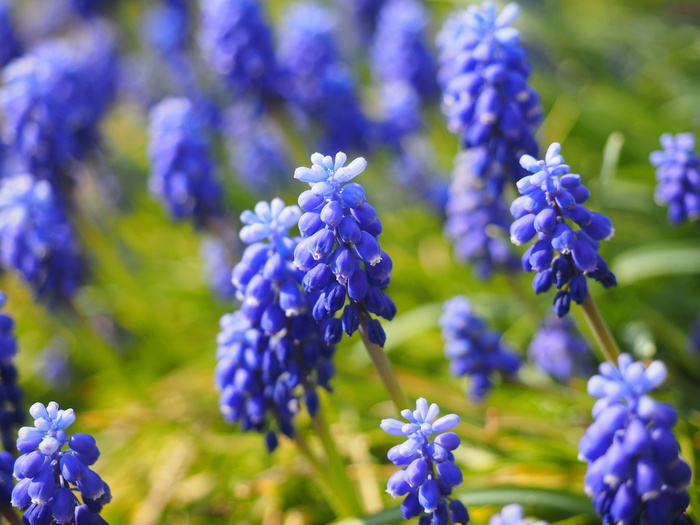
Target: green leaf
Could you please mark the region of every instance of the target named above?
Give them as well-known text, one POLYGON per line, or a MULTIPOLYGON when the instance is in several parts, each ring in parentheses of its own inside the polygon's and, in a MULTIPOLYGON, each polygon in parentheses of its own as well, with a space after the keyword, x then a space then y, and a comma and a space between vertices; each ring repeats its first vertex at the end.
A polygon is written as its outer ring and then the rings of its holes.
MULTIPOLYGON (((456 497, 462 501, 467 507, 472 506, 491 505, 499 507, 512 503, 518 503, 532 508, 553 511, 559 513, 564 517, 578 515, 583 515, 591 518, 597 516, 589 498, 585 496, 561 490, 527 487, 490 487, 486 488, 464 490, 457 493, 456 497)), ((375 514, 360 518, 353 518, 336 521, 334 525, 380 525, 402 521, 400 507, 393 508, 385 509, 375 514)))
POLYGON ((628 285, 643 279, 662 276, 694 274, 700 273, 700 244, 685 241, 681 243, 669 243, 650 245, 624 252, 613 261, 612 270, 616 274, 619 285, 628 285))

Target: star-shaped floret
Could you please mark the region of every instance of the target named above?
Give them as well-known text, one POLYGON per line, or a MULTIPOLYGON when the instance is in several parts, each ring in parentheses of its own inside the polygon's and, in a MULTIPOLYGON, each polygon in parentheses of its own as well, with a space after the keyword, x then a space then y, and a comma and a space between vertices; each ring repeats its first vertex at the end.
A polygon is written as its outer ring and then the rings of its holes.
POLYGON ((347 160, 347 155, 342 152, 338 152, 334 160, 329 156, 324 156, 319 153, 314 153, 311 157, 312 164, 311 168, 304 167, 300 167, 295 170, 294 177, 300 181, 309 183, 311 187, 311 191, 316 195, 325 197, 329 197, 339 190, 341 185, 351 180, 364 171, 367 165, 366 159, 359 157, 355 159, 346 166, 344 165, 347 160))

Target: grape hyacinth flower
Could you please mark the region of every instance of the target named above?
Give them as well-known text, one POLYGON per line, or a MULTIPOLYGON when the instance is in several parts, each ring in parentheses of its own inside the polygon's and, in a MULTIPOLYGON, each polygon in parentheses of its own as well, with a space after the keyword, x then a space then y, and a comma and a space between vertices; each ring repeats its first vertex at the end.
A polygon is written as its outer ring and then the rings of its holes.
POLYGON ((286 179, 290 170, 287 147, 286 138, 282 130, 273 119, 263 112, 256 111, 250 104, 242 103, 230 108, 226 113, 224 123, 226 137, 230 154, 229 162, 233 170, 240 176, 244 183, 258 191, 269 190, 280 185, 281 181, 286 179))
POLYGON ((608 361, 599 366, 600 374, 592 377, 588 383, 588 391, 591 396, 599 398, 593 408, 594 421, 581 439, 579 445, 579 457, 587 462, 585 489, 604 523, 635 523, 662 524, 683 523, 682 515, 689 503, 687 488, 691 478, 691 470, 688 464, 679 457, 679 446, 672 430, 678 416, 673 406, 653 400, 647 394, 666 379, 666 368, 662 362, 654 361, 647 368, 640 362, 634 362, 629 354, 621 354, 618 359, 618 367, 608 361))
POLYGON ((481 279, 488 279, 496 268, 510 272, 519 267, 518 260, 512 252, 503 233, 510 225, 507 208, 500 195, 500 188, 489 180, 485 180, 475 175, 474 166, 483 160, 477 149, 461 151, 455 158, 452 179, 449 189, 445 210, 447 217, 444 228, 445 236, 453 242, 455 257, 460 261, 472 263, 477 277, 481 279))
POLYGON ((51 402, 46 406, 38 402, 31 406, 29 411, 35 421, 33 427, 21 427, 16 447, 23 453, 14 463, 14 475, 20 480, 12 492, 12 505, 24 511, 24 522, 34 524, 54 523, 67 524, 77 524, 88 523, 98 525, 107 523, 99 514, 105 505, 111 501, 110 487, 90 468, 97 460, 100 454, 93 437, 89 434, 79 433, 69 436, 65 430, 77 419, 73 409, 60 410, 57 403, 51 402), (79 492, 82 502, 76 496, 79 492))
POLYGON ((5 269, 18 271, 34 290, 36 298, 47 300, 50 306, 69 301, 76 291, 81 274, 82 266, 77 243, 70 224, 49 182, 37 179, 27 174, 2 178, 0 182, 0 262, 5 269))
POLYGON ((404 83, 411 87, 422 99, 429 100, 435 97, 439 91, 436 79, 436 64, 431 52, 426 43, 426 34, 430 20, 427 10, 417 0, 389 0, 381 10, 371 50, 371 68, 377 84, 391 84, 404 83))
POLYGON ((206 225, 209 219, 222 213, 222 190, 216 178, 203 123, 192 102, 185 98, 167 98, 154 107, 150 114, 149 134, 150 138, 149 151, 152 167, 149 187, 153 194, 157 196, 175 219, 191 218, 197 228, 206 225))
POLYGON ((274 95, 276 82, 276 63, 271 31, 264 14, 262 6, 258 0, 204 0, 201 4, 201 20, 199 42, 203 57, 214 72, 225 79, 237 95, 248 94, 260 99, 274 95))
POLYGON ((589 376, 592 368, 592 351, 590 347, 577 331, 573 323, 568 317, 560 318, 553 316, 548 316, 541 327, 535 335, 528 349, 528 357, 543 371, 561 382, 565 382, 576 376, 589 376))
POLYGON ((240 261, 233 269, 232 278, 238 298, 244 303, 239 311, 222 317, 217 352, 216 383, 221 392, 219 407, 227 421, 238 422, 244 431, 253 430, 266 433, 267 449, 271 451, 277 446, 277 431, 291 438, 294 434, 293 418, 298 411, 302 398, 310 415, 314 416, 318 408, 317 385, 331 391, 329 382, 334 373, 332 358, 336 347, 322 340, 329 321, 316 322, 310 313, 317 299, 317 293, 305 294, 301 287, 302 274, 293 264, 294 250, 299 240, 288 237, 288 229, 297 223, 301 213, 297 206, 285 206, 281 199, 274 199, 271 203, 259 202, 253 211, 247 210, 240 216, 244 226, 240 233, 241 240, 248 245, 240 261))
POLYGON ((67 168, 68 162, 74 158, 81 160, 89 154, 99 142, 98 125, 113 97, 118 73, 113 35, 108 25, 96 22, 70 39, 47 41, 34 48, 32 52, 13 61, 3 70, 4 85, 0 91, 4 115, 3 132, 9 155, 17 167, 14 172, 29 172, 37 177, 49 180, 58 187, 60 176, 67 168))
POLYGON ((510 228, 512 242, 517 245, 525 244, 537 235, 538 240, 526 250, 522 258, 523 269, 527 272, 535 271, 533 286, 535 293, 545 293, 554 284, 558 290, 553 303, 553 310, 558 317, 563 317, 569 312, 571 300, 580 305, 588 295, 587 277, 595 279, 606 288, 616 285, 616 278, 598 252, 599 241, 611 238, 614 232, 611 222, 605 215, 589 211, 583 205, 591 194, 581 182, 581 176, 569 173, 570 169, 560 154, 560 145, 554 142, 548 149, 544 160, 537 160, 526 154, 520 160, 523 167, 532 174, 524 177, 518 181, 517 186, 521 196, 513 201, 510 210, 515 219, 510 228), (577 224, 578 230, 571 227, 570 222, 577 224))
POLYGON ((294 263, 304 274, 303 283, 306 293, 321 292, 313 308, 313 317, 320 322, 329 319, 324 338, 329 345, 338 344, 344 331, 349 337, 364 323, 370 342, 384 347, 386 336, 380 322, 370 318, 370 313, 388 320, 392 320, 397 310, 394 303, 384 292, 390 282, 392 262, 388 255, 381 249, 377 239, 383 228, 375 210, 366 200, 364 189, 359 184, 348 182, 364 171, 367 164, 364 158, 357 158, 345 167, 347 156, 342 151, 333 158, 315 152, 311 157, 312 168, 300 167, 295 172, 295 178, 310 185, 311 189, 301 193, 298 204, 306 212, 299 220, 299 228, 303 238, 294 251, 294 263), (340 320, 334 315, 342 310, 340 320))
MULTIPOLYGON (((18 383, 18 371, 13 362, 17 351, 17 342, 14 332, 15 321, 7 313, 0 313, 0 400, 0 432, 3 448, 10 453, 16 451, 15 440, 17 426, 24 424, 24 409, 22 405, 22 391, 18 383)), ((7 299, 4 293, 0 292, 0 308, 4 307, 7 299)), ((3 462, 0 458, 0 468, 3 462)))
POLYGON ((500 513, 497 513, 491 516, 487 525, 548 525, 546 521, 537 521, 524 517, 524 511, 521 505, 517 504, 511 504, 504 506, 500 513))
POLYGON ((21 45, 17 38, 13 24, 11 14, 10 7, 5 0, 0 0, 0 42, 3 44, 0 47, 0 69, 12 60, 20 55, 22 51, 21 45))
POLYGON ((449 130, 460 136, 464 149, 478 148, 486 161, 478 164, 477 176, 497 179, 500 184, 508 180, 516 182, 523 174, 517 160, 524 154, 537 155, 538 149, 533 133, 534 127, 542 120, 538 96, 526 82, 530 72, 525 53, 520 44, 518 31, 509 27, 520 11, 516 3, 508 4, 499 15, 494 2, 486 1, 480 6, 470 6, 465 10, 454 14, 447 19, 437 39, 440 55, 439 81, 443 89, 443 111, 447 117, 449 130))
POLYGON ((687 219, 693 221, 700 221, 700 157, 695 150, 695 136, 691 133, 680 133, 674 136, 668 133, 661 135, 660 141, 663 149, 651 152, 650 159, 651 164, 657 168, 656 175, 658 183, 655 193, 655 198, 658 203, 668 205, 668 217, 671 223, 678 224, 687 219))
POLYGON ((310 2, 299 2, 290 5, 283 17, 277 56, 280 67, 279 91, 292 110, 302 128, 311 130, 313 123, 320 128, 318 133, 322 138, 322 146, 333 151, 368 148, 372 141, 368 139, 372 131, 369 123, 362 111, 357 95, 354 79, 348 66, 341 61, 334 37, 337 21, 330 9, 318 3, 310 2))
POLYGON ((475 402, 482 402, 493 384, 492 376, 496 371, 505 376, 513 376, 520 368, 520 360, 501 340, 501 335, 496 331, 487 329, 484 320, 476 316, 468 299, 463 296, 457 296, 445 302, 442 316, 439 321, 445 343, 445 354, 450 360, 450 372, 457 377, 468 375, 472 377, 468 396, 475 402))
POLYGON ((387 492, 393 497, 406 496, 401 505, 402 516, 407 520, 423 514, 419 520, 419 525, 446 525, 450 523, 465 525, 469 520, 469 515, 465 506, 459 501, 450 497, 453 488, 462 484, 463 478, 461 471, 454 462, 453 451, 460 445, 460 439, 455 432, 447 432, 458 425, 459 417, 455 414, 448 414, 435 420, 439 413, 439 407, 435 404, 429 405, 425 398, 419 398, 416 403, 416 411, 405 409, 400 413, 409 423, 394 419, 383 419, 380 426, 388 434, 407 437, 407 441, 391 448, 387 455, 391 462, 403 468, 392 475, 388 481, 387 492), (438 434, 432 440, 430 434, 438 434))

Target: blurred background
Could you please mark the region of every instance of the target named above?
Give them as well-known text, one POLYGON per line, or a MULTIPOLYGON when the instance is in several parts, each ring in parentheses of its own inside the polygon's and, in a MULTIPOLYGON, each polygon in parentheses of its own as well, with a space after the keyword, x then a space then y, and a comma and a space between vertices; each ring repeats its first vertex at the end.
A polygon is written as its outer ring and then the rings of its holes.
MULTIPOLYGON (((176 69, 152 40, 171 26, 153 20, 158 1, 103 0, 96 18, 81 18, 67 0, 17 0, 10 6, 19 38, 28 49, 50 39, 72 39, 84 24, 105 24, 100 30, 111 31, 121 55, 116 97, 101 122, 99 151, 76 166, 73 221, 89 271, 70 309, 37 304, 23 281, 10 271, 1 275, 0 286, 9 299, 6 309, 15 319, 20 351, 16 359, 26 403, 55 401, 79 414, 73 429, 94 434, 103 454, 94 469, 112 486, 113 500, 102 513, 109 523, 158 524, 322 524, 335 519, 307 464, 287 439, 270 455, 261 436, 222 422, 212 378, 219 317, 238 308, 235 301, 211 290, 211 270, 201 256, 204 234, 186 221, 174 222, 149 193, 148 110, 163 97, 184 95, 194 80, 215 109, 227 100, 232 91, 203 60, 200 43, 200 4, 191 0, 186 41, 187 72, 176 69)), ((540 95, 545 117, 536 135, 542 151, 554 140, 563 144, 562 154, 592 192, 590 208, 611 217, 616 236, 600 248, 620 285, 607 291, 594 282, 590 288, 622 349, 644 359, 660 358, 667 362, 671 375, 660 395, 679 409, 678 437, 684 455, 696 472, 700 455, 700 351, 689 338, 700 313, 700 232, 696 223, 669 226, 665 209, 654 202, 654 169, 647 160, 663 132, 700 131, 700 1, 524 0, 516 23, 532 67, 531 84, 540 95)), ((390 146, 351 144, 348 157, 364 156, 370 165, 358 179, 383 222, 382 247, 395 261, 389 293, 399 309, 395 320, 386 324, 388 353, 410 398, 424 397, 463 418, 457 430, 464 443, 455 455, 465 477, 463 489, 474 523, 485 523, 496 509, 518 497, 531 515, 572 524, 595 522, 582 489, 585 464, 577 460, 577 442, 589 423, 593 400, 586 393, 584 377, 560 384, 526 361, 516 381, 498 384, 482 404, 476 406, 464 396, 465 382, 450 376, 437 321, 444 301, 461 293, 523 358, 552 301, 550 294, 533 295, 529 275, 518 275, 514 284, 498 274, 480 281, 469 266, 456 261, 443 234, 442 198, 460 142, 447 129, 437 96, 423 104, 421 136, 405 148, 425 153, 420 179, 407 179, 390 146)), ((341 342, 335 360, 334 393, 322 396, 333 435, 370 514, 399 504, 383 492, 393 470, 385 455, 396 440, 379 429, 379 420, 396 415, 358 337, 341 342)), ((241 211, 279 195, 290 205, 307 186, 293 179, 294 167, 310 165, 309 155, 323 146, 323 141, 299 128, 292 113, 279 104, 269 109, 273 125, 262 133, 284 142, 283 165, 266 180, 250 181, 241 172, 240 131, 230 129, 211 135, 218 175, 226 191, 226 215, 235 226, 241 211)), ((337 0, 324 3, 336 19, 332 27, 340 59, 354 78, 360 106, 369 121, 381 121, 380 91, 369 62, 377 15, 360 18, 360 0, 337 0)), ((467 2, 424 1, 429 49, 446 15, 467 2)), ((282 21, 291 1, 263 1, 278 55, 285 37, 282 21)), ((298 419, 312 447, 319 446, 305 412, 298 419)), ((578 307, 571 307, 574 321, 593 344, 578 307)), ((700 495, 695 484, 690 491, 696 514, 700 495)), ((373 523, 396 522, 394 514, 377 517, 373 523)))

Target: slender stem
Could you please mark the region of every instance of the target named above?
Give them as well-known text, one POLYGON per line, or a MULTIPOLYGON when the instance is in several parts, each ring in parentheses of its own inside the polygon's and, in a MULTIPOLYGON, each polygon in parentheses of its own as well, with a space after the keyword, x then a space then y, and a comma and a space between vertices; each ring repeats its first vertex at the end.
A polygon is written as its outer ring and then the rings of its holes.
POLYGON ((619 349, 614 339, 610 330, 601 315, 590 293, 589 292, 581 305, 584 316, 590 327, 596 340, 606 359, 611 362, 615 363, 620 353, 619 349))
POLYGON ((359 330, 364 344, 384 385, 388 392, 396 408, 397 412, 409 407, 408 399, 401 386, 394 370, 382 346, 372 343, 369 339, 368 327, 369 315, 363 307, 360 310, 360 323, 359 330))
POLYGON ((0 514, 12 525, 22 525, 22 521, 17 515, 13 508, 8 505, 0 504, 0 514))
POLYGON ((340 487, 334 483, 334 480, 330 477, 328 468, 316 457, 310 449, 303 434, 297 429, 293 439, 303 456, 305 456, 311 465, 323 491, 327 498, 329 504, 338 518, 348 518, 356 515, 343 495, 336 492, 340 487))
POLYGON ((355 486, 349 476, 344 462, 339 452, 334 440, 329 431, 329 427, 325 417, 322 405, 319 405, 315 415, 312 419, 316 432, 320 439, 327 456, 331 472, 337 483, 341 485, 342 492, 348 500, 348 504, 353 508, 353 513, 358 516, 364 513, 360 501, 358 493, 355 486))

